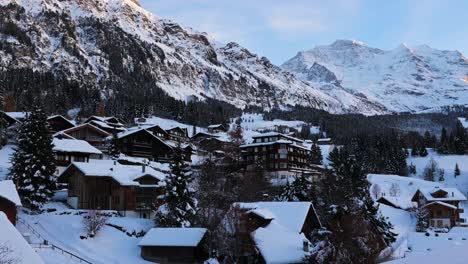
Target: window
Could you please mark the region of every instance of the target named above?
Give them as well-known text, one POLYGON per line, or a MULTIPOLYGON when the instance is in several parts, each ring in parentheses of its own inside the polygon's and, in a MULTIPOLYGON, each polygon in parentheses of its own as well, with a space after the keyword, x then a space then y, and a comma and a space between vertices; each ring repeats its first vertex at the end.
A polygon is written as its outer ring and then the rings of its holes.
POLYGON ((438 209, 436 214, 438 215, 436 216, 441 216, 442 214, 442 210, 438 209))
POLYGON ((66 155, 57 155, 56 158, 57 161, 65 161, 67 157, 66 155))
POLYGON ((75 156, 74 159, 74 161, 81 162, 86 162, 86 157, 80 156, 75 156))

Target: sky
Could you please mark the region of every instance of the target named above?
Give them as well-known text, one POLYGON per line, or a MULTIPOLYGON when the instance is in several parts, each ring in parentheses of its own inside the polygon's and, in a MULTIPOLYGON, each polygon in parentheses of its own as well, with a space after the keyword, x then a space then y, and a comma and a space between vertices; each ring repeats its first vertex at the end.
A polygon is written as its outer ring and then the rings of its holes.
POLYGON ((387 50, 395 48, 402 43, 412 46, 426 44, 434 48, 446 50, 458 50, 468 57, 468 0, 139 0, 142 7, 160 17, 169 19, 202 32, 207 32, 212 38, 224 43, 234 41, 260 55, 265 56, 278 65, 295 56, 298 51, 307 50, 319 45, 327 45, 338 39, 349 39, 362 41, 368 46, 387 50))

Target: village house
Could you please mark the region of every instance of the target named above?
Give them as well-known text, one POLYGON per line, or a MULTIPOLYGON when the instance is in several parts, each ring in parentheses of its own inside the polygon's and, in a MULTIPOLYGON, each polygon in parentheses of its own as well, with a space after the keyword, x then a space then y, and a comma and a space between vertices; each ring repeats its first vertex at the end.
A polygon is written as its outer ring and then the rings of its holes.
POLYGON ((166 131, 169 135, 169 139, 173 141, 180 142, 188 142, 189 140, 188 132, 187 128, 178 127, 178 126, 176 127, 171 127, 173 128, 166 129, 166 131))
POLYGON ((262 164, 272 179, 286 179, 290 177, 314 173, 310 166, 310 159, 311 153, 310 149, 304 146, 304 142, 299 139, 279 133, 273 132, 253 136, 254 141, 250 144, 246 144, 239 146, 242 150, 243 159, 249 170, 259 163, 262 164))
POLYGON ((29 113, 30 112, 1 112, 4 119, 7 121, 9 127, 10 126, 17 124, 22 123, 26 117, 29 113))
MULTIPOLYGON (((251 203, 235 203, 231 208, 227 217, 239 219, 234 221, 238 223, 236 227, 236 236, 244 247, 237 254, 243 255, 246 261, 251 261, 260 258, 260 263, 301 263, 308 252, 310 234, 313 230, 321 227, 320 221, 313 205, 311 202, 255 202, 251 203), (237 212, 233 215, 233 210, 237 212)), ((226 220, 228 224, 232 220, 226 220)))
POLYGON ((55 115, 47 118, 47 122, 49 127, 49 132, 50 134, 54 134, 60 131, 65 130, 71 128, 75 126, 75 124, 66 118, 61 115, 55 115))
POLYGON ((116 161, 108 160, 96 160, 91 163, 73 162, 58 178, 58 182, 68 184, 68 195, 67 202, 73 209, 115 210, 125 215, 132 214, 144 218, 153 218, 153 209, 161 204, 160 196, 164 191, 161 184, 165 178, 165 174, 145 165, 141 166, 127 165, 120 164, 116 161))
POLYGON ((429 214, 429 226, 436 228, 450 228, 465 222, 467 220, 460 217, 460 213, 463 213, 463 209, 458 205, 462 201, 466 201, 467 199, 457 188, 437 188, 421 188, 416 191, 412 198, 412 201, 417 203, 418 208, 426 208, 429 214))
POLYGON ((56 174, 57 176, 61 174, 72 162, 90 162, 90 159, 98 160, 103 158, 103 153, 98 149, 94 147, 87 142, 83 140, 71 139, 65 139, 53 138, 53 150, 55 157, 57 169, 56 174))
POLYGON ((207 259, 208 255, 202 247, 202 242, 205 236, 207 230, 204 228, 153 228, 149 230, 138 244, 141 249, 141 257, 146 260, 158 263, 166 264, 167 263, 175 264, 192 263, 203 263, 203 261, 207 259))
POLYGON ((111 134, 89 123, 85 123, 65 130, 60 131, 54 134, 54 137, 59 138, 65 138, 72 139, 83 140, 102 151, 106 152, 108 148, 108 143, 107 139, 111 134))
POLYGON ((317 140, 317 145, 332 145, 333 143, 332 139, 330 138, 320 138, 318 139, 317 140))
POLYGON ((218 133, 225 132, 227 131, 226 127, 222 124, 212 124, 214 125, 209 125, 207 128, 209 133, 218 133))
POLYGON ((3 212, 7 217, 10 222, 14 225, 16 225, 16 220, 17 208, 22 206, 21 201, 16 188, 15 184, 10 180, 4 180, 0 182, 0 212, 3 212))
POLYGON ((112 116, 110 117, 91 116, 83 123, 89 123, 111 134, 121 132, 126 130, 124 125, 122 121, 117 118, 112 116))

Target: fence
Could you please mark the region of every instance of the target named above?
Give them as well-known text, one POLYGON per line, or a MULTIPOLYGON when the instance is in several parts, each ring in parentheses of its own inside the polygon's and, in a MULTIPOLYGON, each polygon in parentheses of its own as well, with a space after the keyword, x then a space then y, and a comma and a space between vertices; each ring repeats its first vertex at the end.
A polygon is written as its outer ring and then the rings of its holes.
POLYGON ((19 217, 17 217, 17 222, 18 222, 26 226, 31 232, 33 234, 40 238, 44 242, 37 244, 31 244, 36 248, 50 248, 53 250, 59 251, 62 255, 68 255, 73 258, 76 258, 81 264, 81 262, 89 264, 93 264, 92 263, 62 248, 50 243, 28 223, 23 219, 19 217))

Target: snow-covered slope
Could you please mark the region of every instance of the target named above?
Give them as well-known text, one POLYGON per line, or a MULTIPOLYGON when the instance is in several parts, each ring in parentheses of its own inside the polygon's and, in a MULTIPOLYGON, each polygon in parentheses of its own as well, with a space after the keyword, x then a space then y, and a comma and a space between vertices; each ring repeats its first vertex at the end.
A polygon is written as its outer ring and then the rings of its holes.
MULTIPOLYGON (((250 105, 257 105, 266 109, 287 107, 291 105, 303 105, 338 113, 346 112, 383 113, 382 108, 361 98, 353 97, 352 104, 342 105, 340 101, 308 83, 299 80, 291 74, 272 64, 267 58, 258 56, 235 43, 221 44, 211 39, 208 35, 158 17, 141 8, 138 2, 130 0, 0 0, 0 12, 7 15, 0 17, 5 26, 0 27, 0 69, 31 69, 43 72, 50 72, 59 77, 96 87, 103 98, 112 97, 124 88, 137 90, 133 93, 140 95, 137 89, 146 89, 145 93, 154 94, 154 89, 161 88, 171 96, 178 99, 187 100, 193 98, 213 98, 228 102, 239 107, 250 105)), ((135 96, 124 90, 125 96, 135 96)))
POLYGON ((294 57, 283 64, 282 68, 293 73, 300 79, 307 81, 338 100, 342 101, 343 105, 351 105, 356 104, 342 95, 345 91, 359 97, 366 98, 371 102, 382 105, 389 110, 398 112, 407 111, 413 112, 426 111, 443 106, 454 105, 468 105, 468 60, 459 51, 445 51, 433 49, 425 45, 414 47, 409 47, 403 44, 396 48, 388 51, 369 47, 360 42, 348 40, 338 40, 330 45, 324 46, 318 46, 310 50, 300 52, 294 57))

